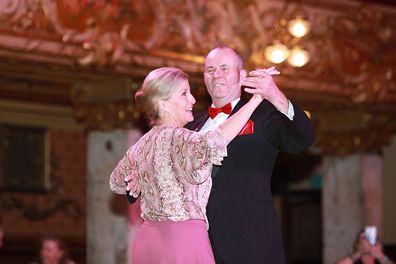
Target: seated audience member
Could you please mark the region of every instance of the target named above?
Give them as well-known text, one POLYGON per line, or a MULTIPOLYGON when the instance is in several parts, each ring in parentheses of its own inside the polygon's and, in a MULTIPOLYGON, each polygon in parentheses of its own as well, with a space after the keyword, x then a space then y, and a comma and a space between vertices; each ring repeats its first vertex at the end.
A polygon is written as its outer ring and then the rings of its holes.
POLYGON ((393 264, 395 263, 385 255, 383 251, 381 242, 377 240, 376 245, 371 245, 365 236, 364 231, 360 231, 355 241, 354 246, 354 252, 350 255, 343 258, 336 262, 336 264, 353 264, 357 263, 370 264, 378 263, 379 264, 393 264))
MULTIPOLYGON (((40 262, 37 263, 42 264, 75 264, 75 262, 69 258, 67 250, 64 243, 61 239, 58 238, 53 236, 45 236, 41 241, 40 258, 40 262)), ((33 263, 31 264, 36 264, 37 262, 33 263)))

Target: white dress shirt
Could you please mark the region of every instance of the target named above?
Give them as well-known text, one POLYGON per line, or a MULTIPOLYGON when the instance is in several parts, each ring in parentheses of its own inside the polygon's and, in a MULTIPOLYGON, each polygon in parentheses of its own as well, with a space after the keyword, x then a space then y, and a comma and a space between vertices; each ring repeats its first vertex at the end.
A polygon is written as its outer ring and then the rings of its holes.
MULTIPOLYGON (((204 133, 210 130, 214 130, 215 129, 220 125, 227 119, 229 115, 222 112, 221 111, 214 119, 208 118, 204 125, 203 126, 200 131, 204 133)), ((288 111, 287 113, 281 112, 284 114, 291 120, 293 120, 294 116, 294 109, 292 104, 289 99, 288 102, 288 111)), ((240 100, 240 98, 237 98, 231 102, 232 110, 240 100)), ((214 107, 213 103, 211 107, 214 107)))

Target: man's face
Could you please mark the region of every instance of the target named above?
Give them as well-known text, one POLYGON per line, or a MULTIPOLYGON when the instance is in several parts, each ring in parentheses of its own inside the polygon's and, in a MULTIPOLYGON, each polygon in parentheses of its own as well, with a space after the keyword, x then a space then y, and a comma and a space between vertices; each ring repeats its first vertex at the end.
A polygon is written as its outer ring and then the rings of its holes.
POLYGON ((240 68, 241 64, 236 54, 230 48, 224 48, 222 49, 218 48, 210 51, 205 60, 205 65, 204 80, 209 94, 212 98, 212 100, 216 107, 220 107, 240 97, 241 93, 241 81, 246 75, 244 70, 240 68))

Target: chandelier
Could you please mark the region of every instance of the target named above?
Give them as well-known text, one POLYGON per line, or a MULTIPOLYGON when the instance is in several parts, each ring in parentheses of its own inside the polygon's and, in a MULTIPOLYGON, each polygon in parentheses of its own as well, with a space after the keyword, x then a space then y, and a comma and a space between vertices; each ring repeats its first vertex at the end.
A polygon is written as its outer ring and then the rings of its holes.
POLYGON ((301 39, 305 37, 310 31, 310 24, 308 20, 304 18, 306 15, 299 5, 291 12, 291 16, 287 14, 287 4, 281 9, 277 19, 274 20, 273 35, 275 40, 269 45, 265 47, 264 52, 265 58, 272 63, 279 64, 286 61, 289 64, 294 67, 301 67, 307 64, 310 58, 309 52, 301 44, 301 39))

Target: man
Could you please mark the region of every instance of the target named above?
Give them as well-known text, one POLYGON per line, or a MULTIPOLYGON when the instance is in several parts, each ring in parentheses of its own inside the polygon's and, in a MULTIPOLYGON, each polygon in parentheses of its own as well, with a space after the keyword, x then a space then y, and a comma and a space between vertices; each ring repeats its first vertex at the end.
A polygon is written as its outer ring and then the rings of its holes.
POLYGON ((285 263, 285 259, 280 229, 272 199, 270 187, 271 175, 278 151, 285 151, 291 153, 298 153, 308 148, 315 140, 313 125, 300 107, 291 103, 275 84, 271 76, 274 69, 260 69, 250 72, 248 77, 244 67, 243 60, 239 53, 227 46, 219 46, 210 51, 206 57, 204 64, 205 68, 204 77, 206 87, 212 99, 212 108, 207 112, 199 113, 193 122, 187 125, 189 129, 205 131, 218 127, 229 115, 237 111, 245 103, 241 98, 241 87, 252 93, 260 93, 266 100, 258 107, 245 127, 241 132, 228 146, 228 157, 224 159, 221 167, 214 167, 212 173, 213 185, 207 208, 207 214, 209 222, 209 235, 217 264, 252 264, 256 263, 277 264, 285 263), (225 113, 219 111, 221 107, 225 108, 225 113))

